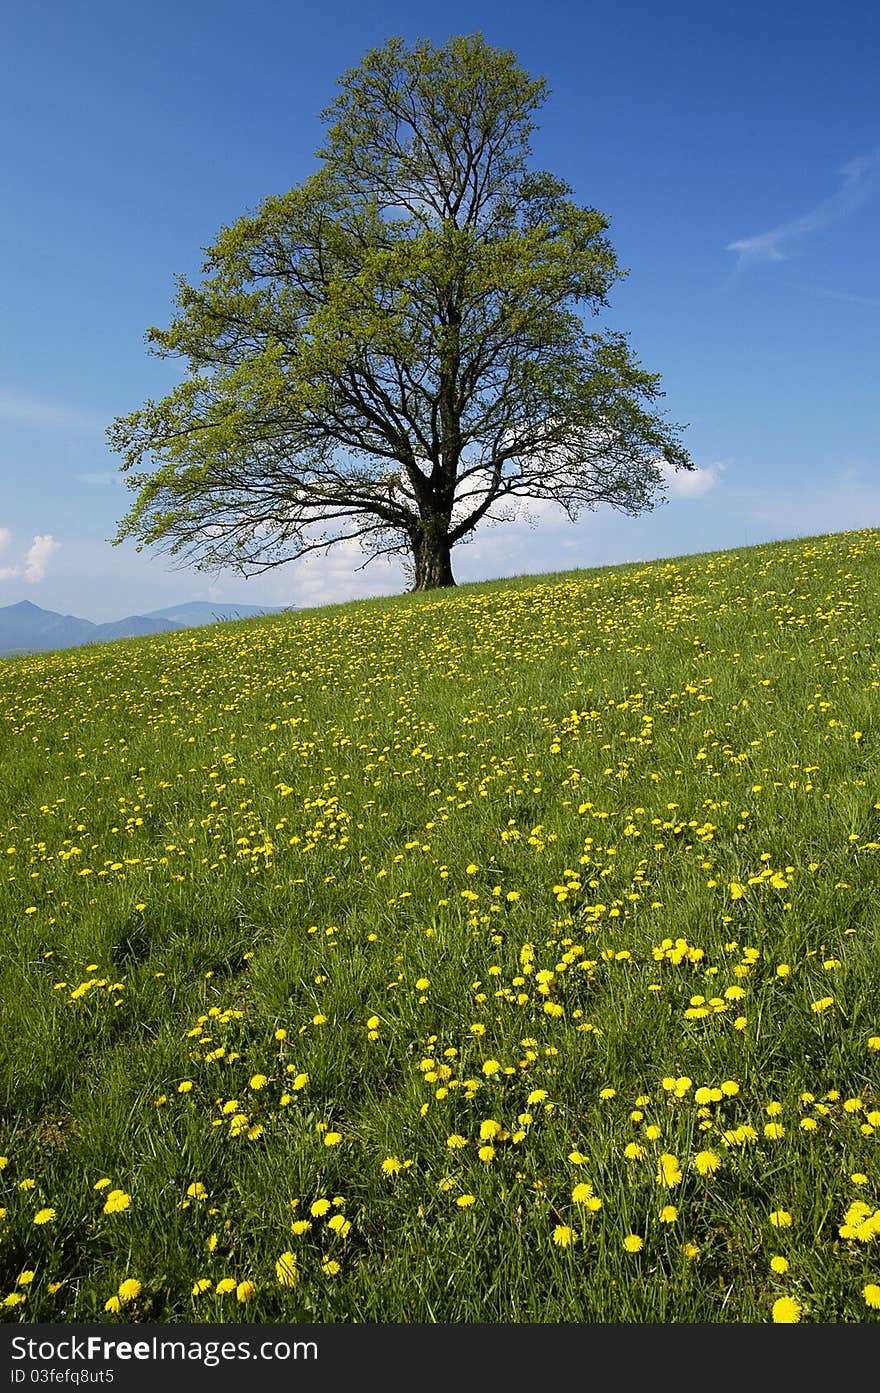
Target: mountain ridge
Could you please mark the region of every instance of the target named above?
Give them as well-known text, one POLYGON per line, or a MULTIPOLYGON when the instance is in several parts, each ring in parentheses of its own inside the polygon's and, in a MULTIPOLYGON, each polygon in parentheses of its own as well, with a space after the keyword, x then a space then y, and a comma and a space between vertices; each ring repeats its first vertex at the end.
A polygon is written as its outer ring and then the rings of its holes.
POLYGON ((255 606, 206 601, 191 601, 142 614, 128 615, 118 620, 98 623, 72 615, 44 609, 28 599, 0 608, 0 658, 26 655, 166 632, 172 632, 219 622, 281 612, 290 607, 255 606))

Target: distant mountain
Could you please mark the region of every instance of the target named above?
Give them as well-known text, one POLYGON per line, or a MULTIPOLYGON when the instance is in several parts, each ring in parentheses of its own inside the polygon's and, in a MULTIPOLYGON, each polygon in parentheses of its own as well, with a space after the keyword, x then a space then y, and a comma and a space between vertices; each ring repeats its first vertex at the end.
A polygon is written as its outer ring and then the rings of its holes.
POLYGON ((0 608, 0 657, 63 649, 126 638, 174 631, 231 619, 247 618, 266 613, 282 612, 279 608, 193 602, 143 615, 129 616, 121 620, 99 624, 70 615, 64 615, 43 609, 29 601, 0 608))
POLYGON ((196 601, 148 612, 145 619, 166 619, 185 627, 193 627, 219 622, 255 617, 260 615, 284 612, 284 607, 261 606, 205 601, 196 601))
POLYGON ((139 637, 157 633, 170 631, 184 627, 169 620, 144 616, 128 616, 122 620, 93 625, 94 633, 86 642, 104 642, 120 638, 139 637))
POLYGON ((28 601, 0 608, 0 652, 31 651, 73 646, 89 641, 89 637, 96 626, 70 615, 64 615, 44 610, 28 601))

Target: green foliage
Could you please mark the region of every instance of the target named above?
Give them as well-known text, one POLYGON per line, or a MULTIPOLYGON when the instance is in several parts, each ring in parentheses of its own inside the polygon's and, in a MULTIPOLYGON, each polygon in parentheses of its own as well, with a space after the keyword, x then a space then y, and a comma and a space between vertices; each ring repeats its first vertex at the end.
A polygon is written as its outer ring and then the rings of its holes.
POLYGON ((189 375, 173 393, 113 422, 108 434, 137 497, 117 533, 209 567, 257 571, 355 537, 370 556, 401 553, 412 559, 417 589, 452 582, 449 552, 485 518, 509 516, 524 500, 555 499, 572 517, 603 502, 631 514, 650 508, 663 487, 659 461, 692 468, 674 429, 655 411, 660 379, 640 368, 622 334, 587 330, 583 315, 601 311, 620 272, 601 212, 574 204, 562 179, 527 167, 532 116, 544 99, 544 82, 529 79, 509 52, 493 49, 479 35, 407 48, 395 38, 342 78, 340 96, 323 115, 328 129, 318 172, 223 230, 207 250, 200 285, 177 281, 177 315, 167 329, 152 328, 147 339, 154 354, 183 358, 189 375))

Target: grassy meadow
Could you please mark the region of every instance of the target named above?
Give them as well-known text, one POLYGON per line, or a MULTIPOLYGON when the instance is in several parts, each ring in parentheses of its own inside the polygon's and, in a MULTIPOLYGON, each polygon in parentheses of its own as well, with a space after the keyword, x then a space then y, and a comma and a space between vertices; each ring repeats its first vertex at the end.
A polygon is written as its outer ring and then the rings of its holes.
POLYGON ((11 1322, 867 1322, 880 1314, 880 531, 866 530, 665 561, 505 581, 327 608, 0 663, 0 1053, 0 1319, 11 1322))

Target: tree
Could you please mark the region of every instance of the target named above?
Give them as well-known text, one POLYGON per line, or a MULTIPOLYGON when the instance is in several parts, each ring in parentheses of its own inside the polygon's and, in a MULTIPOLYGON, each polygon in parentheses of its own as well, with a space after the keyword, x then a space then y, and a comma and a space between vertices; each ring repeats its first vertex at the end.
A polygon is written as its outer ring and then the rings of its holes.
POLYGON ((186 359, 187 376, 171 394, 113 422, 107 433, 125 472, 151 459, 153 470, 128 475, 137 496, 114 541, 135 538, 211 570, 230 566, 248 575, 355 537, 368 557, 400 553, 408 558, 415 590, 454 585, 450 552, 484 520, 508 519, 527 500, 555 500, 570 518, 603 503, 631 515, 650 509, 662 492, 666 466, 694 468, 673 427, 655 410, 660 378, 643 370, 619 332, 588 332, 581 314, 602 311, 620 271, 600 211, 575 205, 562 179, 527 167, 534 113, 545 100, 545 82, 526 75, 510 52, 492 48, 478 35, 454 37, 441 47, 393 38, 342 77, 338 99, 321 115, 328 130, 316 174, 222 230, 206 253, 200 285, 177 278, 177 313, 168 329, 151 328, 146 339, 156 355, 186 359))

